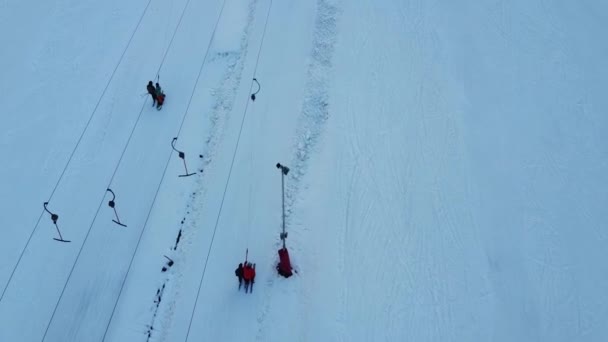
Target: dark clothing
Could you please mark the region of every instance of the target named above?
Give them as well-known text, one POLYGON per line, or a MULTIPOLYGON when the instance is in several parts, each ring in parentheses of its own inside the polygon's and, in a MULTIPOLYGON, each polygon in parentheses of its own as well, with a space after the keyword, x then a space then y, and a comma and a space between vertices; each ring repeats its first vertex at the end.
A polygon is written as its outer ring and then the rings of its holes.
POLYGON ((151 81, 147 84, 147 90, 149 94, 153 94, 156 95, 156 90, 154 86, 151 81))
POLYGON ((235 275, 238 277, 239 285, 239 291, 240 289, 242 284, 243 278, 243 268, 241 263, 235 271, 235 275))
POLYGON ((148 92, 151 96, 153 100, 153 106, 156 104, 157 98, 156 90, 153 84, 152 85, 152 81, 149 81, 148 85, 147 86, 147 90, 148 92))

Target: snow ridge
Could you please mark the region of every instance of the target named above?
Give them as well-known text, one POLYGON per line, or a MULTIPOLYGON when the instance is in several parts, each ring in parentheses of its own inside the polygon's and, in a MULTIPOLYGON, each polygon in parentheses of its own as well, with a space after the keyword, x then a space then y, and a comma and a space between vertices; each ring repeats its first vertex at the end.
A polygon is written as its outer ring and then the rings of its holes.
POLYGON ((332 60, 337 34, 337 23, 341 11, 335 2, 330 0, 318 0, 317 4, 318 8, 315 23, 311 56, 311 61, 308 68, 308 74, 307 89, 300 116, 294 145, 295 157, 292 163, 292 171, 289 175, 289 180, 286 186, 286 225, 292 225, 292 215, 299 190, 301 186, 300 181, 306 172, 309 158, 322 138, 325 124, 330 116, 330 108, 329 89, 333 66, 332 60))
MULTIPOLYGON (((306 91, 295 136, 294 143, 295 156, 290 165, 291 171, 288 175, 285 192, 285 215, 286 225, 293 228, 292 216, 301 186, 301 179, 305 175, 310 157, 321 139, 325 124, 330 117, 329 106, 330 102, 329 95, 330 81, 333 69, 332 59, 338 30, 337 25, 341 10, 336 1, 329 0, 318 0, 314 29, 311 56, 311 60, 308 66, 308 79, 306 83, 306 91)), ((264 299, 263 308, 257 318, 259 325, 255 340, 262 341, 267 339, 266 329, 271 329, 266 322, 267 315, 270 310, 272 290, 268 290, 264 299)), ((277 278, 274 274, 266 280, 266 286, 272 288, 277 278)), ((295 272, 300 273, 297 265, 292 258, 292 264, 295 272)), ((279 249, 282 243, 278 238, 275 245, 279 249)))
POLYGON ((177 299, 180 294, 182 275, 182 268, 189 256, 192 243, 198 233, 199 224, 197 214, 205 204, 203 200, 206 189, 206 177, 203 171, 213 167, 213 160, 226 129, 225 125, 230 117, 241 81, 248 50, 249 38, 258 0, 252 0, 249 4, 249 12, 238 50, 216 52, 209 61, 212 65, 216 63, 216 68, 225 69, 224 73, 217 87, 211 90, 211 95, 215 99, 209 118, 209 135, 205 140, 202 158, 197 167, 200 176, 196 178, 194 188, 186 205, 184 216, 180 223, 175 244, 170 248, 174 251, 175 265, 168 273, 163 282, 159 287, 159 292, 166 287, 171 287, 171 291, 164 291, 166 295, 161 304, 161 298, 155 295, 153 313, 148 329, 148 339, 151 337, 159 316, 161 328, 156 327, 158 341, 163 341, 167 339, 167 333, 171 327, 177 299))

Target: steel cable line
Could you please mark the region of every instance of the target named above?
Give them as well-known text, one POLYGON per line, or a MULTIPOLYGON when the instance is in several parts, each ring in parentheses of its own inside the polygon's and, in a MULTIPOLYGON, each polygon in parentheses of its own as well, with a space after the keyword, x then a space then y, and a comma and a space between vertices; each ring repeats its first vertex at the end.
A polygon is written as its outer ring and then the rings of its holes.
MULTIPOLYGON (((43 339, 43 341, 47 334, 53 319, 70 280, 74 270, 94 224, 102 206, 106 195, 106 191, 104 191, 99 205, 90 225, 84 240, 80 248, 76 258, 73 264, 58 300, 53 311, 53 313, 47 325, 43 339)), ((145 106, 145 102, 144 102, 134 125, 132 129, 111 177, 108 185, 106 189, 110 188, 120 166, 127 149, 143 113, 145 106)), ((173 35, 165 52, 158 70, 160 70, 164 64, 165 58, 173 43, 176 33, 180 26, 185 12, 191 0, 188 0, 183 10, 173 35)))
MULTIPOLYGON (((171 158, 173 154, 173 150, 170 151, 161 179, 158 185, 151 205, 138 240, 136 247, 131 257, 127 271, 124 276, 121 285, 118 296, 116 300, 109 320, 108 321, 103 337, 103 341, 105 341, 110 325, 123 292, 125 284, 132 267, 133 262, 138 250, 141 240, 146 229, 159 192, 165 177, 171 158)), ((177 135, 179 137, 190 107, 205 64, 218 26, 225 6, 226 0, 224 0, 216 22, 202 62, 186 109, 183 115, 182 120, 177 135)))
MULTIPOLYGON (((227 179, 222 197, 211 240, 205 260, 202 274, 200 280, 194 306, 192 310, 191 316, 185 340, 187 342, 190 333, 193 320, 201 290, 209 259, 219 223, 227 191, 228 185, 229 185, 236 156, 238 149, 241 136, 249 104, 249 97, 248 99, 243 114, 235 148, 232 158, 227 179)), ((253 73, 255 77, 261 52, 262 50, 267 27, 272 4, 272 0, 270 0, 270 4, 268 10, 260 44, 253 73)), ((250 84, 249 94, 253 88, 254 81, 252 80, 250 84)))
MULTIPOLYGON (((50 202, 64 175, 69 165, 91 122, 109 86, 115 75, 117 70, 121 63, 149 7, 151 0, 149 0, 140 16, 136 26, 131 35, 128 42, 121 55, 111 75, 90 116, 74 148, 71 153, 67 162, 61 173, 59 178, 52 191, 47 201, 50 202)), ((22 250, 18 259, 0 296, 0 302, 1 302, 11 282, 15 272, 19 265, 26 250, 29 245, 34 234, 38 227, 42 217, 45 212, 43 209, 37 220, 35 225, 30 234, 25 245, 22 250)))

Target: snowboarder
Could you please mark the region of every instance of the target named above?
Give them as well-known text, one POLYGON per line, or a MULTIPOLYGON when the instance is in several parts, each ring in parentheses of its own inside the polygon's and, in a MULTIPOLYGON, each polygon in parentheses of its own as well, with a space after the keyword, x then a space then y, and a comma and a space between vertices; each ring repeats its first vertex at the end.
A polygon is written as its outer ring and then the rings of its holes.
POLYGON ((164 92, 163 92, 161 87, 159 83, 157 81, 156 85, 155 90, 157 98, 157 109, 160 110, 164 102, 165 96, 164 92))
POLYGON ((147 88, 148 93, 151 95, 153 102, 153 107, 154 107, 157 101, 157 95, 156 90, 152 81, 149 81, 147 88))
POLYGON ((243 265, 241 262, 235 271, 235 274, 238 278, 239 283, 238 290, 239 288, 239 292, 242 285, 243 279, 243 265))
POLYGON ((243 269, 243 276, 245 283, 245 292, 249 291, 251 293, 253 286, 255 275, 255 269, 252 265, 251 263, 246 263, 246 264, 243 269))

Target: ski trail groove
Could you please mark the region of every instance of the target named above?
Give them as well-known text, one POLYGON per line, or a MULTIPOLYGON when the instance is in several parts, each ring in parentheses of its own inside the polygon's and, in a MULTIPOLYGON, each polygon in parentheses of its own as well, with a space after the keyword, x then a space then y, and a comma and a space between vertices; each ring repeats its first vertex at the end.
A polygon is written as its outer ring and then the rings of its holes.
MULTIPOLYGON (((209 118, 210 124, 209 135, 205 140, 204 156, 202 162, 198 165, 199 171, 208 170, 213 167, 213 160, 226 129, 225 125, 232 111, 238 90, 241 83, 242 75, 245 65, 248 49, 250 33, 258 0, 252 0, 249 4, 249 15, 241 40, 241 45, 238 51, 222 52, 217 52, 210 61, 220 63, 226 71, 218 87, 212 90, 213 97, 216 99, 209 118)), ((197 234, 197 219, 190 217, 195 208, 204 207, 203 196, 206 191, 206 179, 205 174, 201 173, 200 177, 197 177, 195 187, 186 206, 186 211, 180 225, 182 243, 173 247, 177 254, 176 260, 186 260, 193 240, 197 234)), ((174 268, 165 280, 164 284, 171 284, 173 291, 167 295, 168 299, 163 300, 163 304, 159 308, 160 314, 152 316, 151 327, 155 324, 157 319, 160 320, 161 327, 158 338, 162 340, 166 340, 166 329, 170 327, 180 290, 181 270, 182 262, 177 262, 174 268)))
POLYGON ((311 54, 311 61, 308 67, 308 78, 305 97, 300 116, 294 144, 295 157, 292 163, 293 169, 289 177, 290 181, 286 187, 286 225, 292 223, 292 213, 294 209, 296 198, 301 186, 301 178, 305 175, 310 157, 322 137, 324 126, 329 117, 329 82, 333 68, 332 60, 337 33, 337 22, 340 12, 339 8, 332 1, 324 0, 317 0, 318 7, 313 37, 313 42, 311 54))
MULTIPOLYGON (((111 316, 107 323, 103 338, 104 342, 113 318, 128 276, 144 232, 145 232, 148 220, 154 207, 155 202, 162 184, 173 153, 173 151, 171 151, 164 170, 152 203, 142 230, 136 247, 134 251, 126 273, 123 279, 119 293, 114 305, 111 316)), ((181 123, 177 134, 178 138, 183 127, 198 84, 204 67, 206 63, 216 31, 222 15, 225 3, 225 0, 224 0, 213 30, 212 34, 205 52, 189 101, 185 111, 182 117, 181 123)), ((190 1, 188 1, 185 6, 180 19, 180 24, 187 7, 190 1)), ((156 317, 158 306, 154 313, 154 317, 156 317)), ((179 24, 176 27, 175 32, 178 32, 179 24)), ((162 286, 164 293, 166 282, 162 286)), ((179 237, 176 243, 176 248, 179 241, 179 237)), ((149 325, 151 326, 150 330, 153 330, 153 325, 149 325)), ((160 303, 160 296, 158 299, 160 303)), ((163 58, 163 64, 164 62, 164 56, 163 58)))
MULTIPOLYGON (((286 182, 285 197, 285 224, 293 229, 293 213, 297 204, 298 195, 302 186, 302 179, 306 173, 310 156, 315 150, 322 137, 325 124, 330 116, 330 102, 329 95, 330 81, 333 68, 333 58, 338 29, 337 25, 341 10, 337 1, 329 0, 318 0, 314 28, 310 62, 308 66, 305 97, 299 117, 293 145, 294 157, 291 163, 291 171, 286 182)), ((259 325, 256 337, 257 341, 263 340, 267 326, 266 318, 270 305, 272 288, 275 282, 272 278, 268 283, 268 294, 264 299, 263 309, 257 318, 259 325)), ((301 274, 296 264, 293 265, 296 275, 301 274)), ((304 289, 303 298, 312 297, 304 289)), ((282 244, 278 239, 275 244, 279 249, 282 244)), ((301 247, 293 245, 297 249, 301 247)))
MULTIPOLYGON (((223 192, 217 217, 214 226, 203 268, 196 297, 186 335, 185 342, 189 339, 191 329, 202 288, 203 283, 216 234, 224 205, 227 192, 230 182, 234 165, 238 151, 244 125, 247 115, 250 102, 248 97, 247 99, 240 124, 236 142, 231 160, 227 178, 223 192)), ((250 29, 254 20, 257 4, 257 0, 253 0, 249 5, 249 13, 245 33, 241 41, 244 45, 242 49, 244 56, 247 56, 248 50, 248 41, 250 29)), ((253 75, 256 72, 263 43, 266 28, 267 20, 266 20, 254 68, 253 75)), ((248 93, 251 95, 254 83, 253 79, 250 83, 248 93)), ((242 77, 242 68, 238 78, 242 77)))

